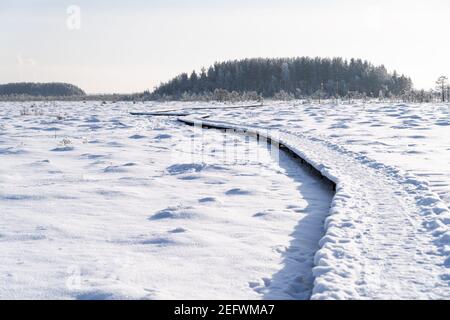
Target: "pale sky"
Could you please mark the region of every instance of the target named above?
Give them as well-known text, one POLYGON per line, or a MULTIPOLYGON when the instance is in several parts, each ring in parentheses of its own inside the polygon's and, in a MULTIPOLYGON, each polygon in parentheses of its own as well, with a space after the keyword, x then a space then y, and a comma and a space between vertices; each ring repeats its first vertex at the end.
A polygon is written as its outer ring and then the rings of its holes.
POLYGON ((255 57, 336 56, 362 58, 412 77, 416 88, 430 89, 441 74, 450 75, 450 0, 281 0, 276 1, 258 0, 189 1, 175 0, 95 0, 0 0, 0 83, 15 82, 70 82, 90 93, 127 93, 143 91, 170 79, 180 73, 207 67, 217 61, 255 57), (68 9, 73 4, 80 9, 80 20, 75 12, 68 9))

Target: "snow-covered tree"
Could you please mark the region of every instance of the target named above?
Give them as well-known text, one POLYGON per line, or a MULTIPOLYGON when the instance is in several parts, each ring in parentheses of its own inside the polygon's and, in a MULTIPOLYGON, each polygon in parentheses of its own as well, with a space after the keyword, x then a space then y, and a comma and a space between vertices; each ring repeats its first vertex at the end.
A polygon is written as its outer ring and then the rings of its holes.
POLYGON ((444 76, 440 76, 436 82, 436 89, 440 92, 441 96, 442 102, 445 102, 446 96, 446 91, 448 84, 448 77, 444 76))

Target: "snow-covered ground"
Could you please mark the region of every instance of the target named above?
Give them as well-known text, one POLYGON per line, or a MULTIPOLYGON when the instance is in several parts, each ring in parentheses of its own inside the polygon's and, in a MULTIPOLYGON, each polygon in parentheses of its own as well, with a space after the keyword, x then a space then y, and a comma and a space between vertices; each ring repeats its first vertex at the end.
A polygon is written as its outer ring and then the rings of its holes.
POLYGON ((287 128, 302 131, 318 137, 322 137, 355 152, 365 154, 374 159, 386 164, 397 166, 427 180, 434 191, 450 206, 450 104, 398 104, 380 103, 366 104, 362 103, 348 104, 333 104, 319 105, 303 104, 295 103, 274 103, 263 109, 246 111, 240 110, 219 113, 217 119, 231 119, 237 116, 241 119, 247 119, 256 118, 259 125, 274 128, 287 128))
POLYGON ((102 104, 89 102, 48 104, 33 111, 20 112, 26 103, 0 103, 0 257, 0 298, 244 298, 313 299, 450 299, 450 105, 412 105, 385 103, 327 104, 320 105, 297 102, 267 102, 262 108, 224 109, 221 104, 195 103, 102 104), (260 132, 282 142, 307 160, 338 186, 336 195, 330 190, 330 186, 286 155, 244 136, 188 127, 176 121, 176 117, 133 117, 127 111, 153 112, 158 110, 182 111, 192 121, 202 120, 214 125, 260 132))
POLYGON ((203 132, 184 125, 172 118, 132 117, 127 111, 146 108, 129 104, 69 103, 37 103, 34 109, 31 103, 0 103, 0 299, 121 299, 125 298, 140 299, 308 299, 312 293, 314 257, 324 233, 324 225, 334 193, 330 186, 285 154, 249 138, 217 131, 203 132))
POLYGON ((269 103, 266 107, 256 110, 225 110, 210 112, 204 122, 225 127, 256 131, 279 140, 294 149, 323 173, 339 185, 326 226, 326 236, 320 241, 321 249, 316 253, 314 273, 316 278, 313 293, 315 299, 330 298, 345 299, 360 298, 442 299, 450 299, 450 236, 449 227, 450 221, 448 196, 450 187, 449 170, 449 143, 450 123, 448 106, 416 105, 386 105, 372 104, 350 105, 305 105, 298 103, 269 103))

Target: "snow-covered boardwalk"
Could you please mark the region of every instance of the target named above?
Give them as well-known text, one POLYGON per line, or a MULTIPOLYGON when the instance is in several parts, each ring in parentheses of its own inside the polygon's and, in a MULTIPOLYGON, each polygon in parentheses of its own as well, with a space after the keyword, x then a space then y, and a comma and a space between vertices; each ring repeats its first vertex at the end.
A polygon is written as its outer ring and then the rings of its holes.
POLYGON ((199 134, 194 129, 177 122, 175 118, 136 117, 127 113, 132 104, 68 103, 40 104, 32 110, 31 103, 1 103, 0 109, 0 299, 309 299, 312 291, 314 258, 324 231, 323 227, 334 193, 330 187, 285 153, 273 154, 267 145, 249 141, 233 134, 227 135, 217 131, 208 132, 192 150, 191 139, 199 134))
POLYGON ((0 227, 0 298, 121 299, 397 299, 450 299, 450 261, 449 204, 450 189, 448 108, 423 106, 419 109, 408 106, 348 105, 327 106, 279 103, 251 109, 211 107, 209 103, 174 103, 149 105, 82 103, 46 103, 30 109, 31 103, 7 103, 0 103, 0 227), (266 145, 250 144, 242 135, 192 128, 178 122, 176 115, 190 113, 183 121, 256 133, 280 142, 314 167, 336 185, 336 191, 284 153, 277 158, 266 145), (128 111, 152 114, 156 110, 172 110, 169 117, 133 116, 128 111), (247 158, 227 161, 227 155, 246 155, 255 151, 258 156, 247 158), (198 137, 200 144, 192 143, 198 137))
POLYGON ((185 117, 180 120, 194 124, 233 129, 255 133, 268 137, 287 146, 337 184, 337 191, 330 214, 326 222, 326 235, 320 242, 321 249, 316 253, 314 270, 315 282, 312 299, 450 299, 449 281, 450 277, 449 245, 450 239, 449 227, 450 217, 446 205, 429 189, 428 184, 415 177, 323 140, 300 133, 283 130, 270 130, 256 126, 242 125, 226 122, 185 117))

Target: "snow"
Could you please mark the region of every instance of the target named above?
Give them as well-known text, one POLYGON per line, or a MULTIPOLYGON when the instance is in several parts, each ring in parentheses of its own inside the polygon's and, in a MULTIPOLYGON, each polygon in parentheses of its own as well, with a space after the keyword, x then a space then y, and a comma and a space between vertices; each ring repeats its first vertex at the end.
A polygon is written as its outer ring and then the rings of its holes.
POLYGON ((290 129, 308 133, 314 136, 323 138, 357 153, 364 154, 382 163, 398 167, 406 171, 423 178, 429 182, 431 188, 450 206, 450 141, 449 137, 450 129, 450 104, 417 104, 365 103, 315 105, 296 102, 290 103, 282 103, 278 102, 270 105, 261 110, 221 113, 217 119, 229 119, 239 114, 239 117, 250 118, 258 113, 257 121, 260 126, 268 125, 272 128, 279 128, 288 126, 290 129))
POLYGON ((0 257, 0 299, 307 299, 312 295, 314 258, 324 233, 324 225, 334 193, 328 184, 318 178, 291 157, 253 139, 217 131, 203 132, 184 125, 172 118, 134 117, 127 112, 135 106, 131 104, 65 103, 40 103, 24 116, 19 111, 32 103, 0 103, 0 257))
POLYGON ((0 243, 0 298, 141 299, 450 299, 450 106, 445 104, 341 103, 313 104, 301 101, 285 102, 269 101, 263 107, 240 108, 236 105, 179 102, 138 104, 61 103, 40 105, 25 116, 19 111, 32 103, 0 103, 0 243), (187 114, 185 121, 255 133, 282 142, 337 185, 336 193, 322 180, 286 154, 242 134, 184 126, 176 117, 187 114), (170 111, 169 117, 133 116, 127 112, 148 113, 170 111))
POLYGON ((313 299, 450 299, 448 257, 450 252, 449 231, 449 203, 444 201, 449 190, 448 168, 445 164, 449 161, 448 150, 448 106, 412 106, 400 105, 383 107, 379 105, 298 105, 275 103, 256 113, 245 110, 215 113, 206 120, 190 120, 218 126, 253 131, 277 140, 288 146, 337 184, 338 188, 329 217, 326 222, 326 235, 320 242, 321 247, 315 258, 313 299), (393 109, 398 110, 395 117, 402 119, 407 115, 414 119, 429 119, 419 124, 401 120, 403 126, 392 125, 388 120, 393 109), (421 139, 425 139, 432 145, 412 145, 404 141, 402 134, 411 135, 411 139, 416 139, 411 130, 422 130, 421 139), (391 156, 384 163, 373 159, 383 159, 383 154, 391 156), (379 143, 386 140, 385 134, 394 135, 388 143, 379 143), (439 182, 425 180, 439 175, 439 182), (419 153, 426 164, 421 164, 420 157, 413 160, 419 153), (411 147, 416 147, 420 152, 409 152, 411 147), (386 126, 378 131, 370 128, 386 126), (444 127, 443 132, 433 126, 444 127), (327 121, 325 125, 319 123, 327 121))

